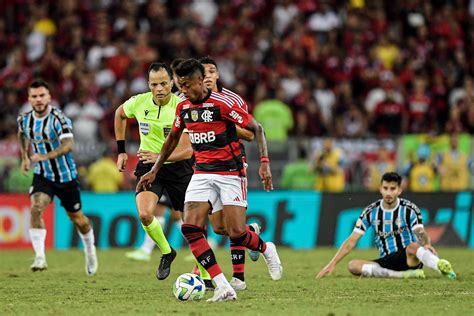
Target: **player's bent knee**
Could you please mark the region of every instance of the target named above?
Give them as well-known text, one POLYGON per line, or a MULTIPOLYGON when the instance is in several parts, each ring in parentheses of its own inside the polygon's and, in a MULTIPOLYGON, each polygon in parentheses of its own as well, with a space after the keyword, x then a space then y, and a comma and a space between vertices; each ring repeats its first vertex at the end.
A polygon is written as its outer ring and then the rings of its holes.
POLYGON ((227 232, 224 226, 219 226, 221 227, 213 227, 214 234, 215 233, 219 235, 225 235, 223 236, 227 235, 227 232))
POLYGON ((34 218, 38 218, 41 217, 42 214, 44 209, 45 208, 40 205, 33 205, 31 208, 30 212, 32 217, 34 218))
POLYGON ((357 260, 351 260, 348 264, 348 268, 349 272, 355 275, 361 275, 361 265, 359 261, 357 260))
POLYGON ((408 245, 406 249, 406 254, 410 256, 416 256, 416 253, 420 245, 416 243, 412 243, 408 245))
POLYGON ((151 224, 153 220, 154 216, 153 213, 145 212, 139 212, 139 217, 140 221, 142 224, 147 226, 151 224))

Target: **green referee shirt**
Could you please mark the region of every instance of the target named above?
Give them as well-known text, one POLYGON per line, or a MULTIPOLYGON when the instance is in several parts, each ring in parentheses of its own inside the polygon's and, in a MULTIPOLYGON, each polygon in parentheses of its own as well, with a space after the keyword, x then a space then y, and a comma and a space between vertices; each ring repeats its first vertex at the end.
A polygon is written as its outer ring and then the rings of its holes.
POLYGON ((140 139, 140 149, 150 151, 156 153, 160 153, 164 142, 172 127, 176 113, 176 108, 181 99, 174 94, 172 94, 170 100, 166 105, 160 106, 156 105, 152 98, 152 93, 149 92, 133 96, 124 103, 123 107, 125 114, 128 118, 136 118, 139 125, 140 139))

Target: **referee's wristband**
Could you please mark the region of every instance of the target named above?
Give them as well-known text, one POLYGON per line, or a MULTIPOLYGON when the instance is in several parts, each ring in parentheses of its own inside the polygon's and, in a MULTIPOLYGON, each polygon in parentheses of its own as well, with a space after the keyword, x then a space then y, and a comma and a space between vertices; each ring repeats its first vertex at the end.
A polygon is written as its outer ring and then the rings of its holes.
POLYGON ((268 157, 269 156, 264 156, 260 157, 260 162, 263 163, 270 163, 270 161, 268 157))
POLYGON ((117 149, 119 154, 124 153, 126 153, 125 144, 125 140, 118 140, 116 141, 117 145, 117 149))

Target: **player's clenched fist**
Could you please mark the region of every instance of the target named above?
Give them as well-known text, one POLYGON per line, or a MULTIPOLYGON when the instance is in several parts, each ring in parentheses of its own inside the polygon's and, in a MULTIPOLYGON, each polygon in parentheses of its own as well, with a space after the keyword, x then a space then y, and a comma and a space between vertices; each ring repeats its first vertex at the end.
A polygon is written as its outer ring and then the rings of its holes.
POLYGON ((128 159, 128 155, 125 153, 120 153, 117 158, 117 167, 120 172, 124 172, 125 171, 128 159))

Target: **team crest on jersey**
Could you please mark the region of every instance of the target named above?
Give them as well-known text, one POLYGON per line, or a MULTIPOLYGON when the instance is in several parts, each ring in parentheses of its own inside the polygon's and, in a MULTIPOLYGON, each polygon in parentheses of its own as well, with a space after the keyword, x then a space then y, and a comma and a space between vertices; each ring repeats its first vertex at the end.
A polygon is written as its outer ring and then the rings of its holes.
POLYGON ((194 110, 192 111, 191 112, 191 118, 195 123, 198 119, 198 111, 194 110))
POLYGON ((144 135, 148 135, 150 131, 150 125, 147 123, 140 122, 139 126, 140 132, 144 135))
POLYGON ((201 118, 202 118, 204 122, 209 122, 213 121, 212 112, 208 110, 206 110, 201 114, 201 118))

